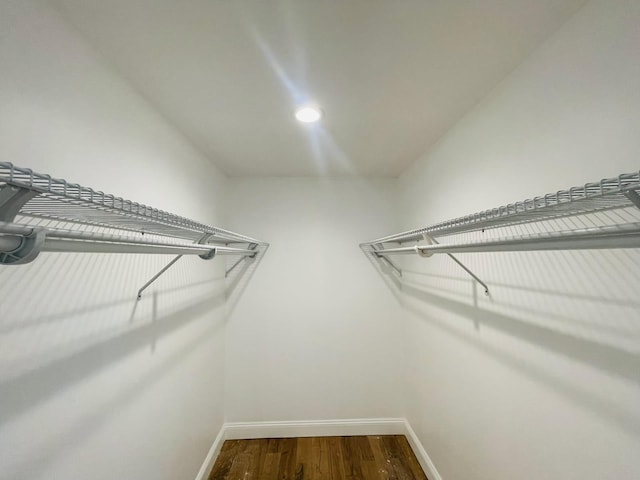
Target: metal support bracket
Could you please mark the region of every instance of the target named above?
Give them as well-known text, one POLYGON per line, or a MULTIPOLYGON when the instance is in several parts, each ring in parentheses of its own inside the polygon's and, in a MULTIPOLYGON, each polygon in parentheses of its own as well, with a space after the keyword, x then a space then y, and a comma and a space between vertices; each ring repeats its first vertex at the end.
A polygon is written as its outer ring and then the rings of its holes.
MULTIPOLYGON (((147 282, 140 288, 137 294, 137 298, 140 299, 144 290, 145 290, 178 261, 184 255, 180 254, 173 259, 147 282)), ((216 254, 216 249, 212 248, 209 252, 198 256, 201 258, 207 260, 214 258, 216 254)), ((197 244, 204 244, 213 234, 206 234, 198 240, 197 244)))
POLYGON ((29 263, 35 259, 39 254, 45 241, 46 233, 44 229, 38 228, 33 228, 31 233, 25 235, 19 234, 15 235, 10 233, 6 234, 0 233, 0 264, 5 265, 17 265, 29 263))
POLYGON ((639 210, 640 208, 640 196, 637 191, 633 190, 627 190, 624 194, 639 210))
POLYGON ((39 192, 25 188, 15 186, 6 184, 0 188, 0 221, 12 223, 22 207, 30 200, 39 194, 39 192))
MULTIPOLYGON (((230 268, 226 270, 225 274, 225 278, 227 278, 232 271, 245 260, 248 259, 254 259, 258 252, 256 251, 257 252, 253 255, 249 256, 243 256, 238 259, 230 268)), ((247 247, 251 250, 256 250, 258 245, 254 243, 252 243, 247 247)))
MULTIPOLYGON (((4 231, 0 227, 0 264, 7 265, 16 265, 29 263, 35 259, 40 252, 45 240, 45 230, 38 228, 34 228, 27 234, 4 231)), ((5 224, 11 224, 23 206, 40 192, 21 187, 5 184, 0 189, 0 222, 5 222, 5 224)))
POLYGON ((142 292, 150 286, 154 282, 171 267, 184 255, 178 255, 172 260, 156 274, 147 282, 140 288, 137 294, 137 298, 140 299, 142 295, 142 292))
MULTIPOLYGON (((488 286, 476 275, 469 269, 459 260, 452 254, 448 253, 446 254, 475 280, 484 288, 485 295, 489 296, 490 292, 488 286)), ((425 240, 427 240, 430 244, 434 244, 438 245, 440 243, 432 237, 425 235, 425 240)))
POLYGON ((398 276, 402 278, 402 270, 390 260, 385 256, 378 252, 384 249, 380 247, 376 247, 376 245, 372 245, 373 253, 375 257, 379 259, 394 271, 395 271, 398 276))

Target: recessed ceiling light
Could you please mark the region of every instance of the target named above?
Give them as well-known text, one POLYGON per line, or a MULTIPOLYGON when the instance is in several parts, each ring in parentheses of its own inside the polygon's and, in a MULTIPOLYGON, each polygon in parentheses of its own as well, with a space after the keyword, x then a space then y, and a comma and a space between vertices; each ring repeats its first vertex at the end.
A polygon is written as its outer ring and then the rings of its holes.
POLYGON ((305 106, 298 108, 295 112, 295 116, 297 120, 303 123, 311 123, 316 122, 321 119, 322 115, 322 111, 319 107, 313 106, 305 106))

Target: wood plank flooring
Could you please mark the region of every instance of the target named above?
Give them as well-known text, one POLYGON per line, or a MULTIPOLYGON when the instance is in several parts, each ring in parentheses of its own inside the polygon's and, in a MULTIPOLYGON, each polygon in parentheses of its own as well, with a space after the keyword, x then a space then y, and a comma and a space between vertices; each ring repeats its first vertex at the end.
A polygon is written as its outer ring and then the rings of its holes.
POLYGON ((225 441, 210 475, 209 480, 389 480, 428 480, 403 434, 381 436, 315 437, 243 440, 231 440, 225 441))

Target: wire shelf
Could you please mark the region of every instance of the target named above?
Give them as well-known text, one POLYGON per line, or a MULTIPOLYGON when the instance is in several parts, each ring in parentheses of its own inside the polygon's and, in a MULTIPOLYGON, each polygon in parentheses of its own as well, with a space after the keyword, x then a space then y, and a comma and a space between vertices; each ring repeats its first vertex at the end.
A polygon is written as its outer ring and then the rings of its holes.
POLYGON ((210 259, 218 255, 235 255, 243 258, 253 258, 266 251, 269 244, 244 235, 202 223, 139 203, 125 199, 8 163, 0 161, 0 265, 17 265, 31 262, 42 252, 132 253, 139 254, 166 254, 177 255, 173 260, 140 289, 138 296, 154 281, 184 255, 197 255, 204 259, 210 259))
POLYGON ((485 288, 485 293, 489 295, 489 289, 481 280, 452 254, 457 253, 503 252, 588 249, 640 248, 640 223, 622 209, 634 210, 637 216, 640 206, 640 172, 621 174, 619 176, 506 205, 424 227, 387 236, 360 244, 362 251, 388 266, 401 277, 403 271, 387 257, 394 255, 416 254, 426 257, 436 254, 446 254, 485 288), (594 224, 588 228, 575 228, 572 224, 577 217, 587 215, 594 217, 607 216, 607 220, 592 218, 594 224), (514 236, 509 234, 510 227, 526 224, 528 233, 514 236), (437 239, 453 235, 457 236, 446 243, 440 243, 437 239), (540 231, 538 227, 544 224, 551 231, 540 231), (417 242, 412 246, 393 246, 410 242, 417 242), (475 239, 468 239, 471 234, 475 239))
POLYGON ((47 175, 37 173, 30 169, 18 167, 10 163, 0 162, 0 188, 5 184, 39 193, 20 208, 19 216, 37 219, 45 219, 118 229, 132 232, 147 233, 197 241, 207 234, 212 236, 211 243, 218 239, 222 243, 263 243, 252 238, 213 226, 208 225, 136 202, 125 199, 47 175))
POLYGON ((640 172, 622 174, 615 178, 604 179, 596 183, 591 183, 556 192, 449 220, 429 226, 395 234, 365 243, 371 244, 395 242, 400 243, 421 240, 425 234, 434 237, 438 237, 487 229, 509 226, 607 210, 632 206, 640 206, 640 199, 636 190, 640 190, 640 172))

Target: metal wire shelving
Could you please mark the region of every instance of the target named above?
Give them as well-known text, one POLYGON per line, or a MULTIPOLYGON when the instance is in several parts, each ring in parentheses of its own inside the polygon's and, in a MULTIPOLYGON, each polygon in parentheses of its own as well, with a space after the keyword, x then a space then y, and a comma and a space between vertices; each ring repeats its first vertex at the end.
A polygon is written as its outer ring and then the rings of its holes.
POLYGON ((150 281, 139 293, 184 255, 198 255, 205 260, 220 255, 235 255, 244 258, 252 258, 268 247, 267 243, 238 233, 205 224, 139 203, 111 195, 4 162, 0 162, 0 265, 17 265, 31 262, 42 252, 70 252, 172 254, 177 256, 150 281))
POLYGON ((533 198, 438 223, 430 226, 403 232, 365 242, 360 245, 364 252, 385 263, 399 275, 403 273, 388 257, 394 255, 416 254, 426 257, 436 254, 447 254, 485 288, 485 293, 489 293, 487 286, 455 257, 454 253, 595 249, 640 248, 640 222, 629 220, 616 221, 611 224, 597 225, 586 228, 565 228, 549 231, 536 231, 518 235, 502 235, 507 227, 553 222, 562 219, 636 207, 640 210, 640 172, 634 172, 533 198), (442 237, 457 237, 480 232, 486 237, 472 240, 455 240, 444 243, 436 239, 442 237), (414 242, 412 246, 401 245, 414 242))

